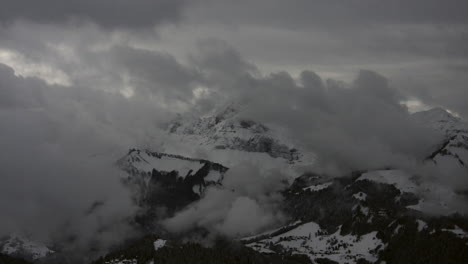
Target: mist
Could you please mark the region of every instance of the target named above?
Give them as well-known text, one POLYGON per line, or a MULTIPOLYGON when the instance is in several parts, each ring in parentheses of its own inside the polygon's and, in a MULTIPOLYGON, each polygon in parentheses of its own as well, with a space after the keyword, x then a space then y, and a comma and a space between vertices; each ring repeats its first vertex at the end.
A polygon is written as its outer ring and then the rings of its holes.
POLYGON ((198 201, 179 212, 174 216, 168 219, 163 220, 162 225, 170 231, 176 233, 183 233, 198 228, 203 228, 210 231, 215 235, 221 235, 233 238, 257 234, 257 233, 279 225, 283 223, 287 220, 287 216, 281 212, 281 205, 282 197, 280 193, 287 185, 284 176, 272 171, 262 173, 259 168, 260 164, 242 163, 234 167, 229 169, 224 177, 223 186, 214 186, 208 187, 202 198, 198 201))
POLYGON ((138 102, 130 103, 120 94, 113 95, 92 89, 49 85, 40 79, 16 76, 13 69, 1 64, 0 71, 0 90, 2 94, 0 108, 0 122, 2 126, 0 144, 2 151, 0 162, 2 181, 0 185, 0 206, 2 213, 0 221, 0 236, 14 233, 48 244, 60 245, 62 251, 88 252, 92 245, 102 253, 110 246, 120 242, 129 236, 135 236, 137 232, 132 225, 133 217, 137 209, 131 200, 129 191, 121 182, 121 177, 126 175, 115 166, 116 160, 132 146, 158 144, 150 137, 156 137, 158 129, 157 114, 145 120, 142 113, 156 109, 138 102), (155 131, 149 137, 143 133, 151 130, 155 131), (135 128, 147 127, 144 131, 135 128))

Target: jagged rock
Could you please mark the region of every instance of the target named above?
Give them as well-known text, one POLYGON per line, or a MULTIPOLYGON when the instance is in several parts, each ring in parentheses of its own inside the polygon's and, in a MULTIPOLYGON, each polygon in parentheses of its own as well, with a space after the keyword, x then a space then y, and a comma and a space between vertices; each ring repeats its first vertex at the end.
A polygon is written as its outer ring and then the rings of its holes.
POLYGON ((229 105, 218 113, 207 117, 184 117, 180 116, 169 124, 167 129, 169 133, 176 135, 188 137, 198 137, 199 144, 204 145, 208 144, 213 146, 217 149, 229 149, 250 152, 266 153, 274 158, 281 158, 290 163, 294 163, 301 160, 303 153, 296 148, 286 139, 280 136, 280 133, 256 121, 244 118, 240 115, 240 111, 236 105, 229 105))

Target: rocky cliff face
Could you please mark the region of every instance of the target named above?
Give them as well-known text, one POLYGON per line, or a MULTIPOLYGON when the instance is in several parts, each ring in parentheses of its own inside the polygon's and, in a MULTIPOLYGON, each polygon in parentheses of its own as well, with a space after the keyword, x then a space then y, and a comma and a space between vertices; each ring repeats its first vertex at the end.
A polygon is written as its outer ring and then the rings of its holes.
POLYGON ((128 154, 119 160, 117 164, 121 169, 127 172, 127 176, 122 180, 133 192, 134 198, 136 202, 142 209, 137 221, 146 229, 152 229, 157 219, 161 217, 166 217, 172 215, 189 204, 199 199, 203 194, 207 186, 221 184, 225 173, 228 169, 222 165, 207 160, 190 158, 178 155, 135 149, 131 149, 128 154))
POLYGON ((192 138, 201 145, 210 145, 217 149, 227 149, 251 152, 265 153, 274 158, 281 158, 290 163, 294 163, 300 161, 303 157, 304 153, 297 149, 291 142, 281 135, 280 131, 270 128, 265 125, 243 117, 240 113, 239 106, 234 105, 230 105, 213 115, 206 117, 193 117, 181 116, 168 125, 168 130, 171 134, 187 138, 192 138))

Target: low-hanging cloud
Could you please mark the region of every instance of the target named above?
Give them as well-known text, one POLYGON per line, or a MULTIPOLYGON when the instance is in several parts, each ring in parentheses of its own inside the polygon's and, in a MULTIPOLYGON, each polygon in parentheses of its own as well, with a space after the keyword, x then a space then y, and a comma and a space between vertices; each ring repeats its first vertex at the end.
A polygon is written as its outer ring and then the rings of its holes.
POLYGON ((405 96, 392 86, 386 78, 373 71, 361 70, 353 83, 346 83, 331 79, 324 81, 315 73, 307 70, 302 72, 298 79, 285 72, 280 72, 267 75, 261 75, 257 69, 229 47, 222 43, 215 42, 215 52, 209 53, 202 58, 218 58, 206 60, 200 59, 194 61, 197 65, 201 65, 208 79, 207 86, 211 88, 216 100, 223 96, 228 100, 237 100, 246 105, 241 114, 246 118, 250 118, 274 126, 287 128, 290 138, 295 139, 298 145, 318 154, 320 165, 325 169, 332 169, 342 173, 346 171, 400 166, 422 160, 432 149, 439 135, 413 122, 407 109, 401 102, 405 100, 405 96), (224 66, 229 65, 229 61, 233 61, 234 68, 224 66), (225 52, 218 51, 225 48, 225 52))
POLYGON ((259 168, 259 164, 244 163, 232 168, 227 172, 223 181, 223 187, 212 186, 208 187, 204 195, 201 199, 175 215, 175 216, 165 220, 161 224, 170 231, 177 233, 190 231, 195 228, 204 228, 216 234, 231 237, 238 237, 256 233, 280 224, 284 222, 287 218, 281 211, 281 206, 282 196, 278 193, 287 186, 284 177, 274 172, 268 173, 262 173, 259 168))
POLYGON ((2 128, 0 132, 0 146, 2 150, 0 157, 0 208, 2 215, 0 222, 0 236, 16 233, 47 244, 60 245, 59 251, 72 252, 80 257, 86 256, 91 258, 96 254, 101 254, 110 246, 138 233, 132 226, 133 217, 137 209, 131 200, 129 190, 122 185, 120 180, 123 175, 114 165, 116 160, 131 146, 155 146, 162 136, 158 138, 158 124, 164 115, 164 111, 150 103, 136 99, 131 102, 118 93, 110 93, 83 87, 66 87, 58 85, 50 85, 37 78, 16 76, 14 70, 0 63, 0 121, 2 128), (146 116, 151 111, 154 115, 146 116))

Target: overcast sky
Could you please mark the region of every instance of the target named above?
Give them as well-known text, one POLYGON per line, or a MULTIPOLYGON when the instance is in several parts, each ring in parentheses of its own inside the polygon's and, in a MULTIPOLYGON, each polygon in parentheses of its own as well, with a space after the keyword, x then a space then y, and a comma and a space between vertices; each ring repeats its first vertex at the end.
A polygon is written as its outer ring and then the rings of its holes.
MULTIPOLYGON (((137 64, 152 75, 156 70, 162 79, 168 79, 167 74, 181 76, 177 88, 192 75, 188 72, 178 72, 164 66, 151 70, 155 63, 149 58, 156 51, 170 60, 183 64, 196 53, 200 43, 208 39, 224 41, 245 59, 257 66, 262 73, 286 71, 297 77, 302 70, 314 71, 324 78, 334 78, 349 82, 360 69, 373 70, 389 78, 392 84, 403 91, 408 100, 416 100, 430 106, 442 106, 462 116, 468 115, 468 89, 466 85, 468 78, 468 2, 461 0, 421 0, 409 1, 397 0, 387 1, 357 0, 345 1, 331 0, 306 1, 254 0, 226 1, 204 0, 186 1, 182 0, 134 1, 123 0, 73 1, 47 0, 33 3, 23 0, 3 0, 0 12, 0 62, 12 67, 16 73, 25 76, 37 76, 49 82, 67 85, 84 84, 109 90, 118 86, 128 94, 133 94, 136 88, 123 84, 134 74, 114 65, 113 60, 122 60, 137 64), (117 49, 138 49, 123 55, 117 49)), ((144 81, 154 82, 154 76, 140 76, 145 87, 144 81)), ((171 92, 187 104, 182 92, 171 92)), ((194 87, 185 87, 185 92, 191 92, 194 87)), ((413 102, 412 106, 418 106, 420 102, 413 102)))

